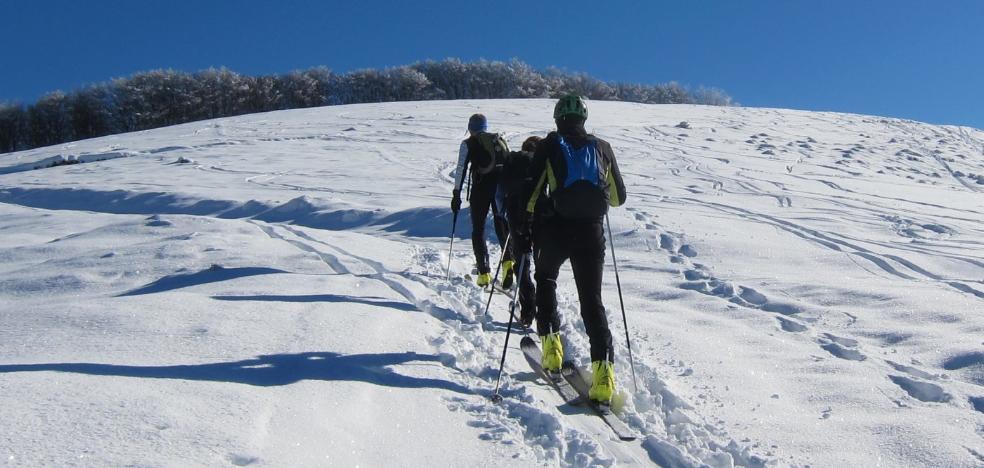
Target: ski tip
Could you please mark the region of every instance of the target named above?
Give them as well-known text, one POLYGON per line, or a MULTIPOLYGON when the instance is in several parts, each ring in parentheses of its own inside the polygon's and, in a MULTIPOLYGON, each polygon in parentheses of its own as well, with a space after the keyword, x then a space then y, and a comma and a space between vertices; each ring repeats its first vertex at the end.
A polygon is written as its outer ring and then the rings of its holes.
POLYGON ((529 336, 523 336, 521 340, 521 347, 527 345, 534 344, 535 346, 535 341, 529 336))

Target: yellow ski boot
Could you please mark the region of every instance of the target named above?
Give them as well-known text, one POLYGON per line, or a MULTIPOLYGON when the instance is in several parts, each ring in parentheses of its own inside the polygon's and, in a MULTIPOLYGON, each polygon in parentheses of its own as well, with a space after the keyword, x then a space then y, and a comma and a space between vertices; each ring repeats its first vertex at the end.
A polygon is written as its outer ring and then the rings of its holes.
POLYGON ((476 282, 479 287, 483 287, 488 286, 491 282, 491 273, 482 273, 478 275, 476 282))
POLYGON ((589 391, 589 398, 602 404, 609 405, 615 392, 615 384, 613 363, 606 361, 596 361, 592 362, 593 381, 589 391))
POLYGON ((563 347, 559 333, 552 333, 545 336, 540 336, 543 352, 541 364, 546 372, 559 375, 563 362, 563 347))
POLYGON ((513 283, 513 274, 514 260, 505 260, 502 264, 500 275, 502 278, 501 284, 503 289, 510 289, 513 283))

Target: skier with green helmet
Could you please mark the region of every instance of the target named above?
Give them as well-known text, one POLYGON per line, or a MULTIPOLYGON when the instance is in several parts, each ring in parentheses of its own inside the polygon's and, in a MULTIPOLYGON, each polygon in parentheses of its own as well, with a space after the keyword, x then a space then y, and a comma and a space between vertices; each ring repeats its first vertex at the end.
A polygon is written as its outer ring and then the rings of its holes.
POLYGON ((561 322, 557 304, 556 283, 561 265, 570 259, 580 303, 580 311, 590 343, 593 378, 589 394, 590 398, 604 405, 610 404, 615 388, 612 336, 601 295, 606 246, 604 231, 604 219, 609 206, 621 206, 626 198, 626 190, 611 145, 606 141, 587 133, 584 127, 588 114, 583 98, 571 93, 559 99, 553 112, 557 129, 538 144, 530 168, 530 184, 527 211, 532 214, 536 288, 536 329, 542 344, 542 365, 547 372, 559 373, 564 359, 560 332, 561 322))

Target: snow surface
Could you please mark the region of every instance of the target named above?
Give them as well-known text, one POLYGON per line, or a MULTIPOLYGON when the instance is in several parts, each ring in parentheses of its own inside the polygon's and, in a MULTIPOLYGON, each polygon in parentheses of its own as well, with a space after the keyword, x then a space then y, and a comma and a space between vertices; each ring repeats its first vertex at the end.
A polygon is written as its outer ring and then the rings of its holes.
MULTIPOLYGON (((369 104, 247 115, 0 155, 0 464, 12 466, 354 466, 596 465, 737 466, 984 466, 984 131, 867 116, 766 109, 590 102, 589 129, 613 143, 629 191, 628 202, 610 214, 639 388, 634 391, 614 275, 608 266, 604 294, 616 340, 618 385, 629 396, 621 417, 642 436, 635 442, 618 442, 607 427, 583 408, 567 406, 528 369, 515 336, 510 340, 500 405, 489 402, 508 321, 507 299, 496 295, 488 318, 482 312, 486 297, 463 276, 471 270, 468 223, 459 220, 450 281, 445 278, 451 217, 448 207, 452 167, 468 115, 481 110, 512 145, 551 129, 552 100, 506 100, 369 104)), ((564 269, 559 288, 568 356, 587 366, 588 353, 571 274, 564 269)))

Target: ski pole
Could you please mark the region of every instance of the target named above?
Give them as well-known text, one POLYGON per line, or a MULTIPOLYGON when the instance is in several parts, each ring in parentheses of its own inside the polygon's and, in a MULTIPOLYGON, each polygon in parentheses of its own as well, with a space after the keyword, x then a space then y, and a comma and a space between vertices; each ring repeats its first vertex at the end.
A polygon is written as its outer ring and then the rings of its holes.
MULTIPOLYGON (((499 273, 504 257, 506 250, 505 246, 502 250, 495 274, 492 281, 486 306, 484 315, 487 316, 488 314, 492 298, 495 291, 495 284, 498 278, 499 273)), ((507 236, 505 245, 508 246, 509 241, 511 236, 511 231, 507 236)))
POLYGON ((453 216, 451 236, 449 250, 449 257, 447 269, 447 280, 450 281, 451 271, 451 265, 453 248, 453 244, 455 235, 456 227, 456 223, 458 215, 458 211, 454 211, 453 216))
MULTIPOLYGON (((494 403, 498 403, 502 401, 502 396, 498 393, 500 385, 501 377, 504 366, 504 362, 511 333, 511 329, 514 319, 515 307, 519 294, 515 294, 511 301, 510 310, 510 314, 505 342, 500 362, 500 366, 498 372, 495 389, 490 398, 494 403)), ((520 270, 521 272, 526 259, 525 256, 520 260, 520 270)))
POLYGON ((629 335, 625 309, 624 304, 617 265, 613 238, 608 215, 606 212, 605 218, 609 236, 609 242, 611 246, 613 262, 618 292, 625 331, 630 361, 630 365, 632 372, 634 388, 636 393, 638 393, 638 388, 631 347, 631 341, 629 335))
MULTIPOLYGON (((449 250, 449 258, 447 270, 447 280, 450 281, 451 271, 450 269, 451 265, 453 244, 456 227, 456 223, 459 211, 455 210, 453 212, 453 218, 451 236, 451 240, 449 250)), ((465 180, 468 174, 470 160, 466 160, 463 170, 462 176, 460 180, 465 180)), ((470 179, 469 182, 468 195, 465 196, 470 198, 470 179)), ((457 186, 457 179, 455 183, 458 188, 459 198, 460 196, 460 187, 457 186)))

